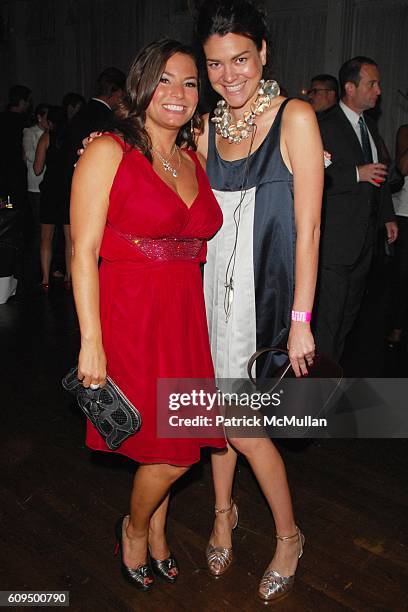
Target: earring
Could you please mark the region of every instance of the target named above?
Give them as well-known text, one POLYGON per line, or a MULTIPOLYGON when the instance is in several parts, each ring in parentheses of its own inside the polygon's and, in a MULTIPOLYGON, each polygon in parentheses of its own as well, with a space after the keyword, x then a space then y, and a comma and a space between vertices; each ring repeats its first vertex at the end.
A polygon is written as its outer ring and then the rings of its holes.
POLYGON ((194 123, 193 118, 191 118, 190 125, 190 132, 193 139, 194 139, 195 135, 194 127, 194 123))

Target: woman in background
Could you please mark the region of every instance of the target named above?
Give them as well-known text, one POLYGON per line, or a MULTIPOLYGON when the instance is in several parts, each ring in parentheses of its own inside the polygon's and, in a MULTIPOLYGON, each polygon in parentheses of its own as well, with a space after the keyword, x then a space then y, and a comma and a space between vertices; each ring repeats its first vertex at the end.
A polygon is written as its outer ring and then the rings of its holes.
POLYGON ((47 115, 50 105, 42 103, 35 108, 35 124, 30 127, 24 129, 23 134, 23 146, 24 154, 27 166, 28 192, 29 200, 35 221, 39 223, 40 191, 39 186, 43 178, 44 171, 38 175, 35 174, 33 167, 37 146, 40 139, 43 134, 48 128, 47 115))
POLYGON ((63 96, 62 106, 66 123, 69 124, 74 117, 81 109, 86 103, 86 102, 83 96, 75 92, 69 92, 63 96))
POLYGON ((45 167, 40 175, 36 175, 33 168, 38 142, 43 134, 48 128, 47 115, 50 105, 42 103, 35 108, 35 124, 23 130, 23 147, 24 155, 27 167, 27 178, 28 200, 31 209, 33 225, 30 238, 32 239, 32 247, 34 255, 33 260, 33 275, 37 283, 40 266, 40 189, 39 185, 43 179, 45 167))
POLYGON ((33 167, 36 175, 40 175, 46 167, 44 177, 40 185, 41 196, 40 203, 40 215, 41 231, 40 254, 42 277, 40 287, 44 293, 48 293, 50 285, 50 273, 52 257, 52 243, 56 225, 63 225, 65 244, 65 268, 64 285, 68 289, 71 283, 71 244, 68 195, 63 188, 64 182, 64 158, 62 152, 66 125, 62 107, 54 106, 49 109, 47 117, 48 128, 41 137, 38 143, 33 167))

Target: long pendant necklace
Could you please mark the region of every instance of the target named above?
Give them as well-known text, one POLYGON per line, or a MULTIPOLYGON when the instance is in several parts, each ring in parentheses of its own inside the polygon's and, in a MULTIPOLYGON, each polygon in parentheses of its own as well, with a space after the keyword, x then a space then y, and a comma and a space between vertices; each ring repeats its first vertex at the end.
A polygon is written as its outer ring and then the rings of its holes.
POLYGON ((181 158, 179 148, 177 145, 174 145, 173 151, 171 153, 169 158, 165 158, 157 149, 153 148, 151 149, 157 156, 162 164, 165 172, 170 172, 174 178, 178 178, 178 173, 177 168, 171 165, 170 161, 177 151, 178 163, 178 168, 180 168, 181 162, 181 158))
POLYGON ((215 125, 216 132, 231 143, 239 143, 244 139, 248 138, 249 134, 253 131, 256 117, 261 114, 270 107, 273 98, 279 96, 280 92, 280 88, 277 82, 273 80, 266 81, 262 79, 259 85, 258 94, 249 111, 244 112, 243 118, 232 124, 232 118, 229 105, 223 99, 218 102, 211 120, 215 125))
POLYGON ((234 300, 234 278, 236 261, 238 244, 239 230, 241 219, 241 214, 248 187, 247 188, 250 160, 257 127, 255 123, 252 134, 248 153, 244 165, 240 191, 240 196, 239 201, 233 213, 233 219, 235 227, 234 246, 226 268, 224 286, 225 290, 224 297, 224 302, 225 322, 227 323, 232 313, 232 309, 234 300))

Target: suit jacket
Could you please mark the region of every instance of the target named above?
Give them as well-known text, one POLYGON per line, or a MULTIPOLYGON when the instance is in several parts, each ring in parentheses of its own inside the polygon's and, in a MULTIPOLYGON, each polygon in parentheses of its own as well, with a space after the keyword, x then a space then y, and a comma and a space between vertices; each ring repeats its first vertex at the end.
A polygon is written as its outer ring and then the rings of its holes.
POLYGON ((26 126, 26 118, 24 114, 17 113, 9 111, 5 111, 0 114, 0 130, 1 136, 0 159, 0 197, 10 196, 13 204, 18 208, 24 205, 27 189, 27 168, 23 156, 23 149, 22 145, 23 135, 23 130, 26 126))
POLYGON ((63 155, 66 165, 68 190, 70 186, 74 170, 74 166, 78 159, 77 149, 82 148, 82 140, 92 132, 97 131, 102 131, 107 128, 113 116, 113 112, 103 103, 91 98, 86 105, 75 115, 67 130, 63 155))
MULTIPOLYGON (((322 226, 320 260, 322 264, 335 264, 352 265, 357 259, 363 247, 373 210, 376 215, 376 223, 380 225, 395 219, 391 195, 387 181, 378 188, 367 182, 357 182, 356 166, 364 165, 363 152, 358 138, 351 124, 338 104, 322 116, 318 118, 324 149, 332 155, 332 164, 325 170, 325 185, 322 212, 322 226)), ((382 146, 376 126, 369 116, 364 118, 376 146, 380 162, 384 161, 381 156, 382 146)))

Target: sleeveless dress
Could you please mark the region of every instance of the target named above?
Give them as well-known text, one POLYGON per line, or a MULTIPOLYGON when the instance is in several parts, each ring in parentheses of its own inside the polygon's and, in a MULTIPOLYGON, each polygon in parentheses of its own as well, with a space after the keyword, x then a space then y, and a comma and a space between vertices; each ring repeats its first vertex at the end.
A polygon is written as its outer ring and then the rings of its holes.
POLYGON ((52 131, 50 134, 50 142, 46 154, 45 164, 46 168, 43 179, 39 186, 41 194, 40 201, 40 222, 44 224, 52 224, 57 225, 62 224, 67 225, 70 223, 69 214, 69 196, 63 188, 65 172, 64 159, 62 155, 61 143, 57 143, 55 136, 52 131))
MULTIPOLYGON (((209 440, 201 438, 187 438, 170 439, 157 437, 156 398, 158 378, 214 378, 214 373, 207 330, 200 264, 205 261, 207 240, 218 230, 222 222, 221 211, 212 193, 206 176, 195 154, 187 151, 195 165, 198 184, 198 195, 189 209, 183 201, 155 172, 149 161, 137 150, 126 145, 116 135, 108 134, 121 145, 124 152, 112 185, 106 224, 100 251, 100 316, 108 373, 129 399, 140 411, 142 418, 141 430, 123 442, 116 452, 142 463, 164 463, 186 466, 199 461, 201 446, 225 447, 222 429, 220 436, 209 440)), ((103 440, 88 420, 86 442, 91 449, 110 451, 103 440)))
MULTIPOLYGON (((259 348, 269 346, 285 348, 290 326, 294 289, 295 233, 293 177, 283 161, 280 150, 280 138, 282 115, 287 104, 291 100, 286 99, 281 105, 268 133, 261 145, 247 158, 231 161, 222 160, 216 148, 214 124, 210 121, 207 166, 207 173, 211 186, 221 208, 224 220, 222 228, 208 244, 207 262, 204 269, 205 299, 211 348, 218 386, 221 379, 247 378, 247 365, 249 357, 259 348), (233 296, 228 319, 226 315, 228 299, 225 286, 230 280, 234 259, 234 244, 236 244, 235 265, 233 273, 233 296)), ((257 376, 262 377, 270 366, 272 359, 277 366, 280 360, 270 355, 257 360, 257 376)))

